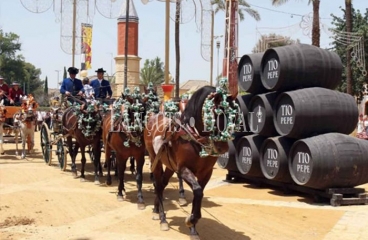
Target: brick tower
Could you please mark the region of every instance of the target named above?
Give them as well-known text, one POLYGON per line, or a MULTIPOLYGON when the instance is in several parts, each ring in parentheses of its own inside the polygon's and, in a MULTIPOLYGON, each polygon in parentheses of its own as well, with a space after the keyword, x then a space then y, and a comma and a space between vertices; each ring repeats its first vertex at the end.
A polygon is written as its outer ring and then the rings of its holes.
POLYGON ((132 0, 130 0, 129 5, 129 17, 127 20, 126 13, 126 2, 125 0, 120 11, 120 15, 118 18, 117 51, 117 55, 115 58, 116 73, 115 74, 115 88, 113 92, 114 97, 119 97, 123 91, 124 87, 124 78, 125 56, 125 46, 126 24, 128 21, 128 48, 127 53, 128 57, 127 64, 127 86, 132 90, 136 86, 140 86, 140 80, 139 76, 140 70, 140 62, 141 58, 138 55, 138 46, 139 24, 139 20, 134 4, 132 0))

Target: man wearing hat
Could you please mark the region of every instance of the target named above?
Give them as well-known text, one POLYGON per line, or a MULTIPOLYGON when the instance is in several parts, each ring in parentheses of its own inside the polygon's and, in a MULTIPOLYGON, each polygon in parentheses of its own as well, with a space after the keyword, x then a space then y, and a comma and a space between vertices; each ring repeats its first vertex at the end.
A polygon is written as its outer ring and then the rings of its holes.
POLYGON ((9 89, 8 85, 4 82, 4 79, 1 75, 0 78, 0 90, 2 90, 4 94, 8 95, 9 93, 9 89))
POLYGON ((107 72, 102 68, 100 68, 95 71, 97 74, 97 79, 92 80, 90 84, 94 90, 95 94, 95 98, 99 98, 103 99, 107 98, 107 99, 111 98, 112 94, 111 86, 110 85, 109 81, 104 79, 103 77, 105 72, 107 72))
MULTIPOLYGON (((76 78, 76 74, 77 75, 79 71, 78 69, 74 67, 69 67, 71 68, 68 68, 69 75, 70 77, 63 80, 60 90, 60 93, 67 96, 82 96, 84 92, 83 85, 81 80, 76 78)), ((72 98, 67 99, 73 103, 74 102, 72 98)))
POLYGON ((11 89, 10 87, 9 93, 10 105, 20 106, 21 104, 21 97, 25 95, 22 89, 19 86, 21 85, 17 82, 15 82, 11 85, 12 87, 11 89))

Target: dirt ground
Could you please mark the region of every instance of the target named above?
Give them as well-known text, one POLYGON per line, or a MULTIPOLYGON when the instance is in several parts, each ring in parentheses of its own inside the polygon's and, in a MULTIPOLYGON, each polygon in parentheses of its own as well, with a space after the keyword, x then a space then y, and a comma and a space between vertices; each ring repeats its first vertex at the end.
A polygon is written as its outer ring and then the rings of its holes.
MULTIPOLYGON (((191 204, 181 207, 178 203, 178 185, 176 179, 172 179, 165 193, 165 208, 170 227, 170 231, 160 231, 159 222, 152 220, 152 211, 154 195, 152 184, 149 179, 148 160, 144 170, 144 196, 146 204, 145 210, 138 210, 136 203, 136 184, 131 172, 126 172, 127 201, 121 202, 116 200, 117 184, 116 178, 111 186, 93 184, 92 163, 87 159, 87 182, 72 178, 69 165, 65 172, 59 170, 55 156, 51 167, 45 164, 39 147, 39 132, 36 137, 36 152, 22 160, 14 156, 15 144, 5 144, 6 155, 0 156, 0 239, 63 239, 86 240, 99 239, 150 240, 189 239, 188 230, 184 223, 184 219, 191 212, 191 204)), ((202 218, 196 226, 202 240, 256 240, 271 239, 281 240, 314 239, 368 239, 368 206, 347 206, 333 207, 327 204, 315 204, 310 196, 299 193, 286 194, 274 188, 266 187, 261 188, 245 183, 229 183, 224 181, 227 172, 216 165, 212 178, 206 188, 202 211, 202 218)), ((192 194, 185 185, 187 201, 191 202, 192 194)), ((368 184, 360 186, 368 190, 368 184)))

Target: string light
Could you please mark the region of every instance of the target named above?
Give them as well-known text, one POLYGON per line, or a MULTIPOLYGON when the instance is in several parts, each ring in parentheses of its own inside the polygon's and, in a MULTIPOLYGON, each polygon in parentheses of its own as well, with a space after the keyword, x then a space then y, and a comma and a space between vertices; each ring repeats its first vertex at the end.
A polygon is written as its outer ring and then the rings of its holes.
MULTIPOLYGON (((279 13, 286 14, 291 16, 292 19, 294 15, 295 16, 299 16, 302 17, 305 15, 294 13, 293 13, 282 11, 277 10, 264 7, 258 6, 253 4, 249 4, 250 6, 266 10, 279 13)), ((325 19, 332 20, 332 18, 324 18, 320 17, 320 19, 325 19)))

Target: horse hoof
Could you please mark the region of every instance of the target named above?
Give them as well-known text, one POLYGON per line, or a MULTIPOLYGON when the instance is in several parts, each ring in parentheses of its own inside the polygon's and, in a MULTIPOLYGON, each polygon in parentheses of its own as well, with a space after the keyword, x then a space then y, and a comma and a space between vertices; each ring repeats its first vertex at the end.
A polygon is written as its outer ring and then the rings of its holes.
POLYGON ((186 226, 189 228, 193 226, 193 225, 190 220, 191 219, 191 215, 190 215, 186 217, 185 222, 186 226))
POLYGON ((179 205, 182 206, 186 206, 188 204, 186 199, 184 198, 179 198, 179 205))
POLYGON ((169 230, 169 226, 167 222, 162 222, 164 223, 160 223, 160 230, 163 231, 168 231, 169 230))
POLYGON ((137 203, 138 210, 144 210, 145 208, 145 203, 144 202, 142 203, 137 203))
POLYGON ((117 198, 118 202, 119 200, 120 202, 125 200, 125 196, 118 195, 117 198))
POLYGON ((17 157, 19 155, 17 151, 16 150, 15 154, 17 157))
POLYGON ((74 178, 78 178, 77 172, 76 171, 72 171, 72 175, 74 178))
POLYGON ((190 235, 190 240, 200 240, 200 239, 199 235, 190 235))
POLYGON ((80 182, 86 182, 86 179, 84 178, 80 178, 80 182))
POLYGON ((21 157, 21 159, 25 159, 25 155, 22 154, 21 157))
POLYGON ((106 185, 110 186, 112 183, 111 178, 110 180, 106 180, 106 185))
POLYGON ((6 152, 2 152, 1 154, 0 152, 0 155, 4 155, 5 153, 6 152))
POLYGON ((158 213, 153 213, 152 220, 160 220, 160 217, 158 213))
POLYGON ((100 185, 100 184, 99 180, 95 180, 94 183, 96 185, 100 185))

